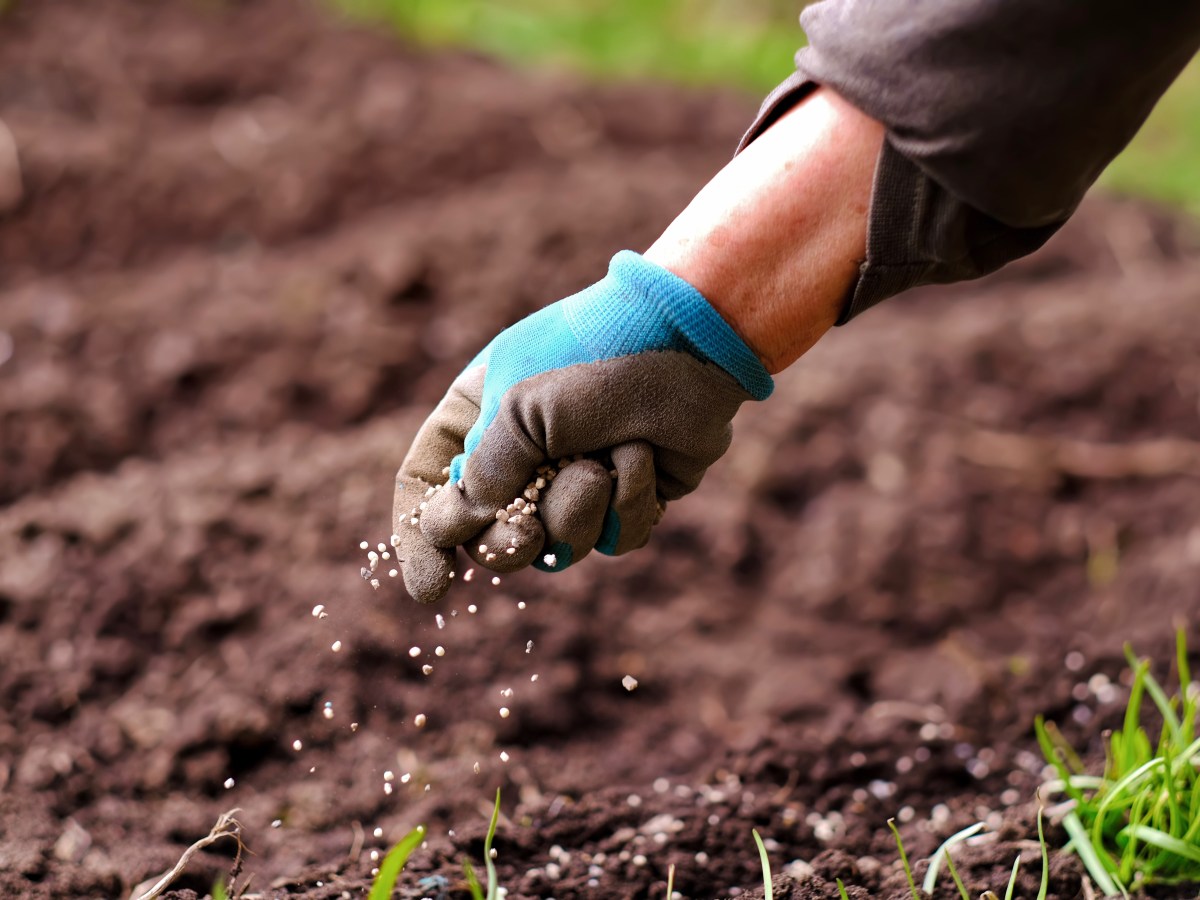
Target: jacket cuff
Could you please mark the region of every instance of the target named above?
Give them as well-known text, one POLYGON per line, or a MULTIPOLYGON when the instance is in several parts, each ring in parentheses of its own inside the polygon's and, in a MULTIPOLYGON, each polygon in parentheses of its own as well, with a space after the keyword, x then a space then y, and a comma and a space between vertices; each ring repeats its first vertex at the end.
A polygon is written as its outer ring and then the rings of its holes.
MULTIPOLYGON (((858 279, 845 301, 836 324, 841 325, 884 300, 923 284, 958 282, 977 278, 1037 249, 1065 223, 1067 217, 1036 227, 1012 227, 992 218, 945 189, 885 138, 876 164, 867 225, 866 260, 861 264, 858 279)), ((739 154, 778 119, 817 89, 818 85, 800 68, 769 95, 736 149, 739 154)))

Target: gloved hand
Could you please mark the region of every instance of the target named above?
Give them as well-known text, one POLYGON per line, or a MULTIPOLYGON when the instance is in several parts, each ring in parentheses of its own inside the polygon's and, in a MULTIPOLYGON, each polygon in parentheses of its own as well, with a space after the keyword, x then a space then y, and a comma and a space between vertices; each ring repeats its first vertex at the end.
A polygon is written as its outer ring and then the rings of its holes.
POLYGON ((615 556, 643 546, 667 503, 695 490, 707 468, 725 452, 731 440, 731 420, 743 401, 769 397, 774 383, 756 356, 696 289, 677 276, 628 250, 615 255, 605 278, 581 292, 545 308, 502 332, 468 365, 419 432, 397 475, 393 520, 406 589, 417 600, 430 603, 443 597, 453 578, 454 548, 462 544, 473 561, 501 573, 532 564, 550 571, 562 570, 594 549, 615 556))

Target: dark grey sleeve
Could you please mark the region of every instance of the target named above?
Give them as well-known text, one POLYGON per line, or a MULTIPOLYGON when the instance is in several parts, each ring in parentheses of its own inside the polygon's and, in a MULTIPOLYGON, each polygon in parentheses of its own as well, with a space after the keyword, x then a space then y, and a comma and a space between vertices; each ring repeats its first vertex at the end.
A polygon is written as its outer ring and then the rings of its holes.
POLYGON ((1067 219, 1107 164, 1126 146, 1163 93, 1200 47, 1200 3, 1195 0, 1145 0, 1134 7, 1125 0, 824 0, 805 9, 800 19, 810 43, 796 55, 797 71, 767 98, 739 151, 818 85, 826 85, 887 127, 887 136, 876 169, 868 227, 867 258, 839 324, 884 299, 919 284, 959 281, 981 276, 1041 246, 1067 219))

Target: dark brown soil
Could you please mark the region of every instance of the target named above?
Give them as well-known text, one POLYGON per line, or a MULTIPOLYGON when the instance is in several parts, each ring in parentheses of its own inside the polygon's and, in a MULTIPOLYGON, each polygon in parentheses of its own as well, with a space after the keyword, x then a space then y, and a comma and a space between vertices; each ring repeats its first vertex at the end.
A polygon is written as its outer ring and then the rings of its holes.
MULTIPOLYGON (((749 99, 643 86, 588 87, 559 76, 516 74, 467 55, 424 55, 286 0, 229 3, 47 0, 21 3, 0 20, 0 117, 17 143, 24 197, 0 221, 0 897, 118 897, 167 868, 228 809, 240 806, 253 894, 315 898, 362 895, 379 851, 420 821, 430 832, 404 878, 403 897, 462 896, 461 857, 481 862, 484 824, 497 785, 505 797, 497 866, 510 897, 662 897, 669 863, 685 898, 751 893, 761 881, 751 828, 768 837, 781 896, 831 898, 839 876, 855 898, 907 896, 885 820, 899 814, 910 853, 922 859, 950 832, 982 817, 997 828, 959 864, 972 892, 1001 887, 1015 855, 1025 858, 1024 896, 1036 891, 1033 791, 1041 776, 1031 722, 1042 711, 1093 753, 1123 699, 1078 692, 1095 672, 1118 679, 1124 640, 1165 661, 1174 623, 1185 623, 1200 647, 1200 258, 1185 226, 1134 205, 1095 200, 1043 253, 986 282, 900 299, 835 333, 781 379, 775 398, 742 414, 734 446, 697 494, 673 507, 648 549, 621 560, 592 559, 555 578, 535 573, 459 586, 440 610, 414 607, 392 583, 376 594, 359 578, 359 540, 386 540, 392 475, 421 419, 462 364, 502 325, 598 277, 615 249, 644 246, 728 155, 753 106, 749 99), (1161 438, 1184 442, 1161 463, 1161 438)), ((232 842, 195 856, 174 896, 204 895, 231 866, 232 842)), ((1081 896, 1078 864, 1060 857, 1053 866, 1052 897, 1081 896)))

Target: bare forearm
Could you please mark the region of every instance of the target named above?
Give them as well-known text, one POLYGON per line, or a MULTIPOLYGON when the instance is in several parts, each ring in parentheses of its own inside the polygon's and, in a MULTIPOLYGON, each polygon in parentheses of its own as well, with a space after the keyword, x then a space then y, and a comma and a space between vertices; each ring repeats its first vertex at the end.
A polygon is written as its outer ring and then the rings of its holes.
POLYGON ((646 258, 681 276, 700 291, 774 373, 786 368, 832 327, 866 253, 866 227, 873 174, 884 128, 830 91, 819 89, 784 116, 713 178, 645 254, 646 258))

